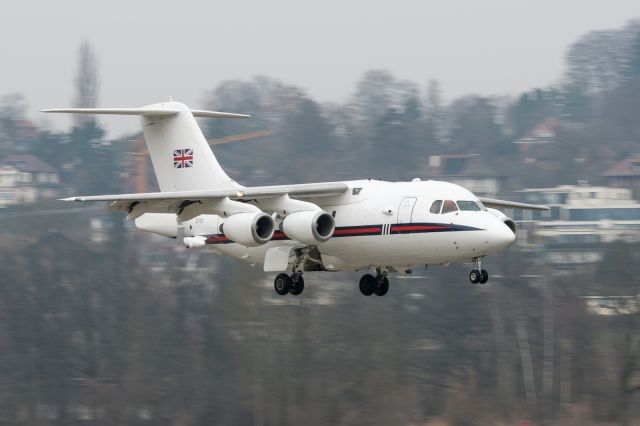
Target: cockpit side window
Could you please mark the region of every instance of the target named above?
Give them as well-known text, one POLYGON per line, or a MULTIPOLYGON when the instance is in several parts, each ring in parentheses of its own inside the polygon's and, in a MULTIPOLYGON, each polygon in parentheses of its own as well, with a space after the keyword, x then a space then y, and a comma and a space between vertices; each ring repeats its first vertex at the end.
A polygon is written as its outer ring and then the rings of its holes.
POLYGON ((458 206, 461 211, 481 211, 481 209, 476 202, 472 201, 462 200, 458 200, 457 203, 458 206))
POLYGON ((439 215, 442 204, 442 200, 437 200, 433 202, 430 209, 430 213, 437 214, 439 215))
POLYGON ((445 200, 443 204, 442 213, 443 214, 444 214, 457 211, 458 209, 455 203, 451 200, 445 200))

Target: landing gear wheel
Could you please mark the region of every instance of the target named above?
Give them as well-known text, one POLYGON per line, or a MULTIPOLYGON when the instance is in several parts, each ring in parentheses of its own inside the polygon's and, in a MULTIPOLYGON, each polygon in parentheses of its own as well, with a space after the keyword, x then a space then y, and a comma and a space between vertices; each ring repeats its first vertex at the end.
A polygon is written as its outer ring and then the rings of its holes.
POLYGON ((378 281, 375 290, 375 295, 379 296, 383 296, 388 293, 389 287, 389 282, 387 277, 386 276, 380 281, 378 281))
POLYGON ((274 288, 277 294, 282 296, 287 294, 290 290, 292 285, 292 279, 288 275, 284 273, 279 273, 276 277, 274 281, 274 288))
POLYGON ((302 276, 300 276, 296 279, 292 279, 292 281, 290 289, 290 294, 295 296, 299 295, 303 292, 304 288, 304 280, 302 276))
POLYGON ((469 275, 469 279, 471 282, 471 283, 475 284, 479 283, 482 275, 481 272, 475 269, 471 271, 469 275))
POLYGON ((481 284, 486 284, 488 280, 489 276, 487 271, 485 270, 481 270, 481 275, 479 280, 477 281, 481 284))
POLYGON ((359 284, 360 291, 363 295, 368 296, 372 295, 375 291, 377 286, 377 282, 375 278, 370 274, 366 274, 361 277, 359 284))

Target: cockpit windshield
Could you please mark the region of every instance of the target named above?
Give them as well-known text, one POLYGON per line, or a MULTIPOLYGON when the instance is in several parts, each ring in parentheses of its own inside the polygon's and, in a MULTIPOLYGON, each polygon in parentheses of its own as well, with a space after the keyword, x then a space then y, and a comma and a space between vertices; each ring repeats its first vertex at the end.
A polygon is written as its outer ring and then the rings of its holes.
POLYGON ((444 214, 459 211, 480 211, 485 210, 484 206, 479 202, 467 200, 459 200, 455 202, 451 200, 437 200, 433 202, 430 208, 430 213, 437 214, 444 214))
POLYGON ((430 209, 430 213, 437 214, 439 214, 441 209, 442 204, 442 200, 437 200, 435 201, 434 201, 430 209))
POLYGON ((443 214, 454 212, 459 210, 458 209, 455 203, 451 200, 445 200, 443 204, 442 213, 443 214))
POLYGON ((457 202, 458 208, 462 211, 481 211, 481 209, 476 202, 472 201, 462 200, 458 200, 457 202))

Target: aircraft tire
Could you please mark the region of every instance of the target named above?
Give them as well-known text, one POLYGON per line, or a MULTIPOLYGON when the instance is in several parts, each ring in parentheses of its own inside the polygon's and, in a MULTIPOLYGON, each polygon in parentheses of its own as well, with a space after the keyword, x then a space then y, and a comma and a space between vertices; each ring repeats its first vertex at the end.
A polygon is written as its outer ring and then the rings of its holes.
POLYGON ((290 294, 296 296, 300 295, 303 292, 304 288, 304 280, 302 276, 299 276, 297 280, 292 280, 291 286, 290 289, 290 294))
POLYGON ((286 295, 290 291, 292 283, 292 279, 285 273, 281 273, 276 276, 274 283, 274 289, 278 295, 286 295))
POLYGON ((360 280, 359 284, 359 288, 361 293, 366 296, 370 296, 374 293, 377 286, 377 282, 375 278, 370 274, 364 274, 360 280))
POLYGON ((476 284, 479 283, 482 276, 481 272, 475 269, 474 269, 470 272, 469 277, 469 279, 472 284, 476 284))
POLYGON ((480 278, 478 282, 481 284, 486 284, 488 281, 489 276, 487 271, 485 270, 481 270, 480 273, 480 278))
POLYGON ((375 290, 375 295, 380 296, 382 296, 386 295, 389 289, 389 281, 387 277, 385 276, 382 281, 377 283, 375 290))

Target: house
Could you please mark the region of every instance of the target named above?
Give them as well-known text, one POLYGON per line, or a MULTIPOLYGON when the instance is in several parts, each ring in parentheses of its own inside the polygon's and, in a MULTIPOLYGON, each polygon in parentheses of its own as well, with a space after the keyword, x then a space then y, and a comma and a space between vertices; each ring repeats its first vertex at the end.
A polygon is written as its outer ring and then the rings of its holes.
POLYGON ((558 118, 554 117, 548 117, 540 122, 530 130, 523 136, 513 142, 517 145, 522 163, 529 164, 539 163, 548 164, 554 160, 555 150, 549 146, 557 143, 562 124, 558 118))
POLYGON ((500 193, 506 178, 502 176, 487 174, 485 168, 478 164, 479 154, 463 154, 459 155, 433 155, 429 157, 428 166, 425 171, 430 178, 445 180, 464 187, 476 194, 480 196, 495 196, 500 193))
POLYGON ((621 161, 613 166, 604 173, 600 175, 605 178, 608 185, 616 187, 627 188, 632 190, 636 198, 640 198, 640 154, 634 154, 621 161))
POLYGON ((0 159, 0 201, 0 205, 5 205, 27 203, 32 203, 42 199, 48 199, 57 198, 62 190, 59 172, 47 163, 32 155, 28 154, 14 154, 0 159))
POLYGON ((555 117, 547 117, 530 130, 526 135, 516 140, 514 143, 521 145, 521 149, 526 150, 529 145, 537 145, 557 142, 557 133, 561 124, 559 119, 555 117))

